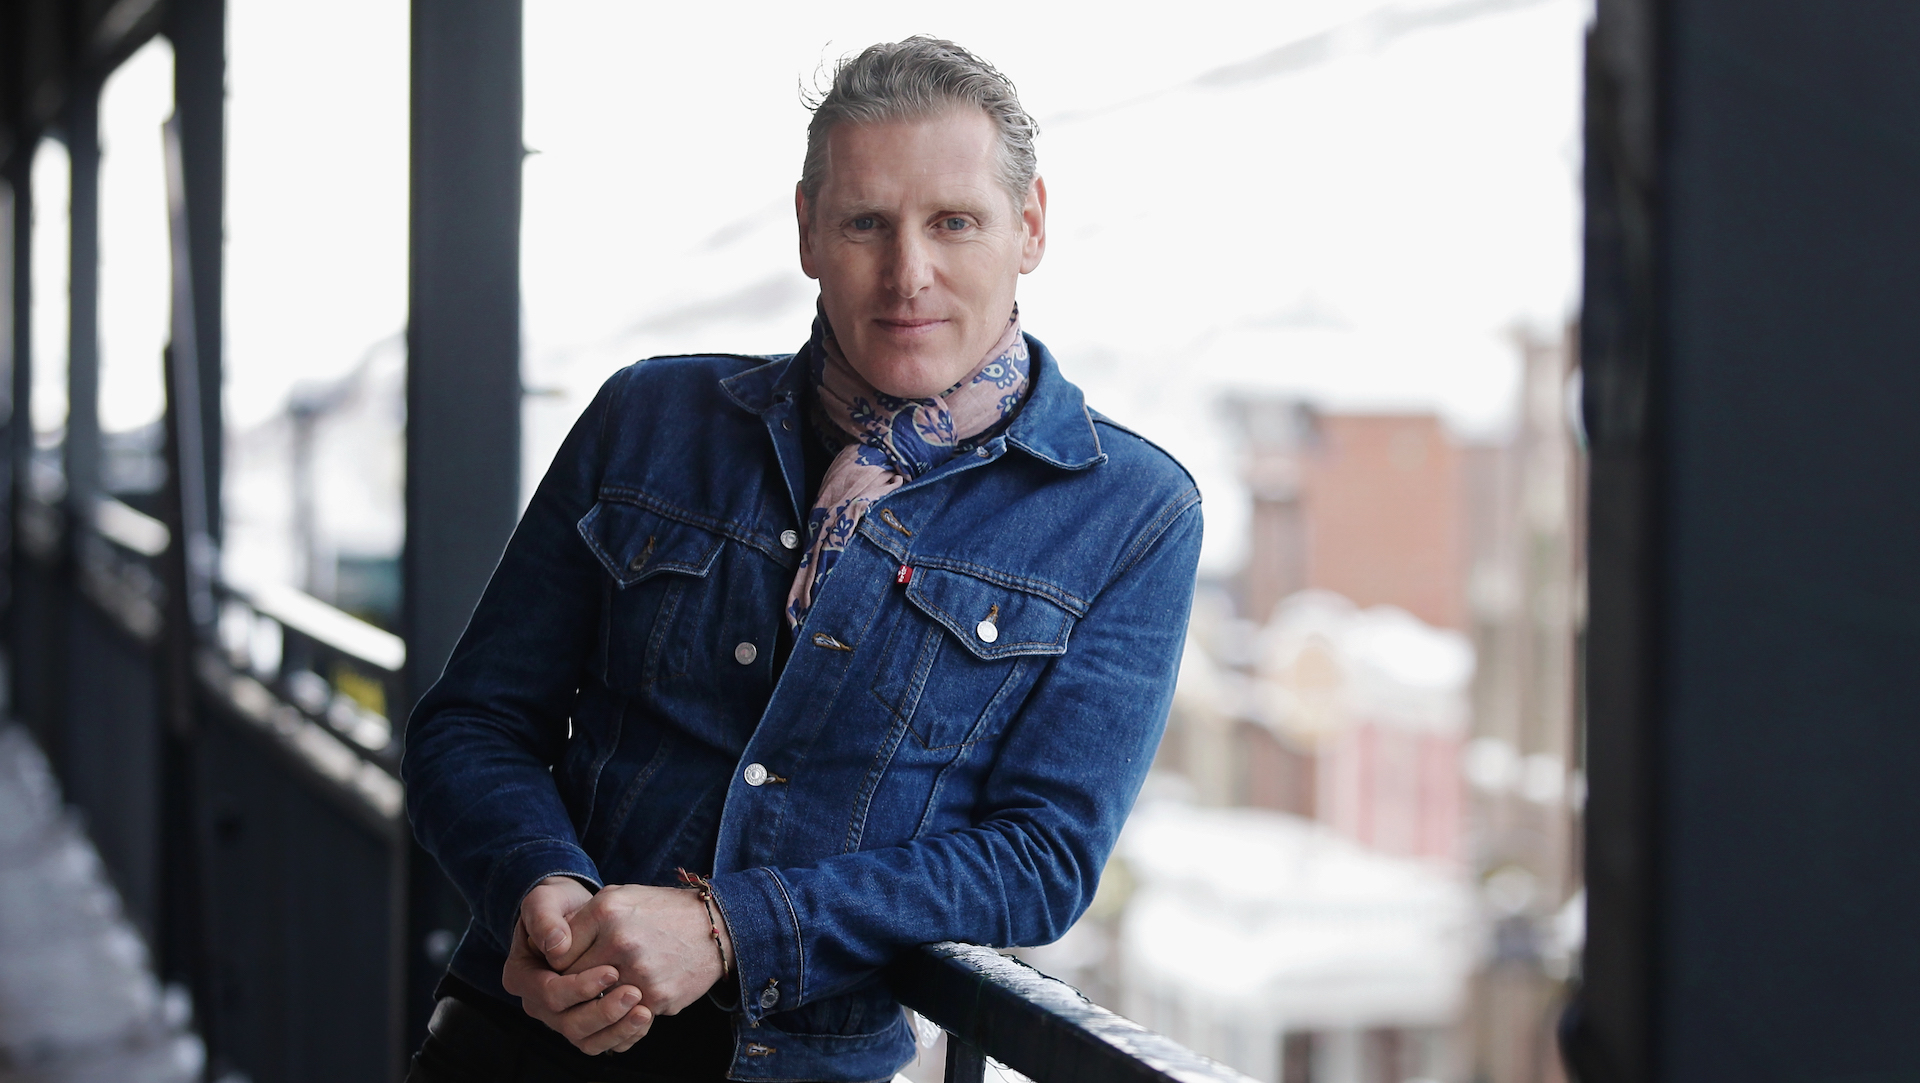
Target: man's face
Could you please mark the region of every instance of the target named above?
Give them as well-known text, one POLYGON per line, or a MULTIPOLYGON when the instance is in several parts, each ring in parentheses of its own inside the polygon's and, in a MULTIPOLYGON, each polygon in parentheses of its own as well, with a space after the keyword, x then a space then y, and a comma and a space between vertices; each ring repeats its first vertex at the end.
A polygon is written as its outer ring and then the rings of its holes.
POLYGON ((841 124, 828 133, 828 167, 812 207, 796 192, 802 269, 820 282, 822 305, 849 364, 876 389, 900 398, 921 398, 940 394, 965 377, 1002 335, 1013 306, 1018 275, 1037 268, 1045 248, 1045 188, 1036 177, 1020 210, 999 180, 998 138, 994 124, 982 109, 956 108, 931 118, 866 125, 841 124))

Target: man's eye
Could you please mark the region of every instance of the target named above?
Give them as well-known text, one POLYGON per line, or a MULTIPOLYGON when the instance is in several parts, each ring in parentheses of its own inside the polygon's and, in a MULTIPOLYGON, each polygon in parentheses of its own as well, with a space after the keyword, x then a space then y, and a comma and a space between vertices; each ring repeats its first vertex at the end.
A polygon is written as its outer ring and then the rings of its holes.
POLYGON ((950 231, 958 231, 966 229, 969 224, 966 219, 959 217, 951 217, 942 221, 942 227, 950 231))
POLYGON ((852 220, 852 227, 857 230, 871 230, 877 226, 877 219, 873 216, 860 216, 852 220))

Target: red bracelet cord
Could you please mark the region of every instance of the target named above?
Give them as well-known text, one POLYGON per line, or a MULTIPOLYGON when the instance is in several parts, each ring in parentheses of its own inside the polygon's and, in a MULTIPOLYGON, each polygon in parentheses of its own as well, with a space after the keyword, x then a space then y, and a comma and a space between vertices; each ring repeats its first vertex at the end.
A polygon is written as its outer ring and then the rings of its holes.
POLYGON ((698 874, 682 868, 677 868, 678 877, 684 886, 697 891, 705 907, 710 924, 710 932, 714 941, 722 965, 723 975, 731 973, 731 966, 727 957, 719 927, 719 920, 715 910, 715 902, 710 881, 698 874))

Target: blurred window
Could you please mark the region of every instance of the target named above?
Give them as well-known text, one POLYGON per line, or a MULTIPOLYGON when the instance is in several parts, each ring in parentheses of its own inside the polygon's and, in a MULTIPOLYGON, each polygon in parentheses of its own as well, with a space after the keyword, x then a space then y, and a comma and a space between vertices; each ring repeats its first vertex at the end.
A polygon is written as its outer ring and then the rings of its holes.
POLYGON ((383 621, 397 608, 397 559, 401 537, 404 358, 401 343, 408 300, 409 12, 407 5, 380 0, 338 0, 322 9, 270 0, 230 0, 225 293, 227 465, 223 569, 230 578, 295 586, 383 621))
POLYGON ((34 155, 30 173, 32 189, 31 280, 32 299, 31 332, 32 397, 30 409, 36 448, 36 467, 47 466, 51 472, 36 468, 33 485, 42 495, 52 498, 58 495, 44 491, 50 482, 58 486, 58 449, 64 437, 67 415, 67 368, 69 328, 70 246, 69 220, 71 169, 67 147, 57 139, 43 137, 34 155))
POLYGON ((293 383, 344 375, 373 345, 404 327, 407 305, 409 22, 407 5, 373 0, 338 0, 316 18, 316 9, 273 0, 231 0, 229 14, 226 303, 229 423, 245 427, 281 411, 293 383))
POLYGON ((172 111, 173 51, 165 38, 154 38, 114 71, 104 83, 100 104, 101 171, 100 176, 100 424, 104 442, 103 485, 110 492, 123 494, 155 492, 163 480, 160 422, 165 407, 162 354, 169 336, 171 291, 168 211, 161 126, 172 111))

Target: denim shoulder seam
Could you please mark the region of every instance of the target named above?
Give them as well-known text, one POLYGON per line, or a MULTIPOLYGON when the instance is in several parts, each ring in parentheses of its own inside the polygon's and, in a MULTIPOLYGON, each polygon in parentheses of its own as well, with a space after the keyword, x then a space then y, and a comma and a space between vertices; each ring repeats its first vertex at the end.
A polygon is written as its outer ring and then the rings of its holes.
POLYGON ((1187 479, 1190 485, 1197 486, 1197 481, 1179 460, 1162 446, 1129 427, 1116 421, 1099 411, 1090 407, 1086 407, 1092 422, 1105 425, 1133 437, 1165 458, 1177 468, 1187 479))
POLYGON ((1138 534, 1116 568, 1115 580, 1129 571, 1181 516, 1202 502, 1198 488, 1190 488, 1163 507, 1147 527, 1138 534))

